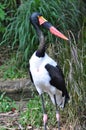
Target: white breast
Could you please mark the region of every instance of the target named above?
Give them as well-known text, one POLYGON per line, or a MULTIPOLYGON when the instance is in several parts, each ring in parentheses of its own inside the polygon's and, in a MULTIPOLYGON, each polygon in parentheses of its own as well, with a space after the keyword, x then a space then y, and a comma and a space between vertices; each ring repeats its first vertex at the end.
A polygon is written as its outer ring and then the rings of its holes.
POLYGON ((53 64, 51 65, 55 66, 58 64, 46 54, 45 55, 44 57, 39 57, 41 58, 37 57, 36 57, 35 53, 34 53, 31 58, 29 62, 30 64, 30 69, 33 79, 35 85, 37 90, 39 93, 40 94, 43 92, 48 92, 53 90, 50 90, 55 88, 51 87, 50 83, 49 82, 51 78, 50 77, 46 69, 45 70, 45 65, 48 64, 53 64))

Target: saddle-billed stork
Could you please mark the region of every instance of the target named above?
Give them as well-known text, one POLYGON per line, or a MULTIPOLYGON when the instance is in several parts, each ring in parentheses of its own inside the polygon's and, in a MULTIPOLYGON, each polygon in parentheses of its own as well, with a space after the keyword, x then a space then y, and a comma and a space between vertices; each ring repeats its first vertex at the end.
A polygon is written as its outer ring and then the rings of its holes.
POLYGON ((57 105, 61 107, 62 108, 64 108, 65 105, 68 101, 69 97, 65 84, 64 76, 62 71, 58 64, 51 58, 47 55, 45 51, 46 49, 45 45, 45 41, 44 36, 41 30, 40 31, 40 26, 45 27, 43 28, 49 29, 50 32, 55 35, 65 40, 67 40, 69 39, 60 32, 45 19, 43 17, 40 13, 36 12, 34 12, 30 17, 30 21, 31 23, 34 27, 38 36, 39 40, 39 45, 38 49, 34 52, 29 61, 30 67, 30 75, 31 79, 35 86, 41 98, 42 102, 43 114, 44 130, 47 130, 46 124, 47 122, 47 116, 46 112, 45 107, 43 96, 43 92, 44 92, 48 93, 53 103, 56 107, 56 116, 58 123, 58 129, 60 129, 59 124, 60 117, 59 112, 57 106, 57 105))

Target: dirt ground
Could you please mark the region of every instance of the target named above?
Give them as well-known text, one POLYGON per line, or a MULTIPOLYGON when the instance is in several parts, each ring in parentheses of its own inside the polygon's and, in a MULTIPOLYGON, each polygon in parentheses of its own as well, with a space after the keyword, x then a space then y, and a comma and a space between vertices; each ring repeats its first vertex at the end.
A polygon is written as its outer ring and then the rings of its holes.
MULTIPOLYGON (((15 110, 8 112, 4 113, 0 113, 0 130, 44 130, 43 126, 39 128, 36 128, 32 126, 29 124, 27 126, 23 127, 20 122, 19 120, 20 118, 21 111, 26 111, 26 109, 27 109, 25 105, 24 104, 21 106, 25 106, 20 108, 22 110, 17 111, 19 110, 15 110)), ((70 124, 68 125, 70 126, 63 125, 65 126, 60 127, 60 130, 86 130, 85 127, 86 129, 85 124, 83 128, 81 126, 77 126, 75 127, 70 124)), ((58 130, 58 128, 54 128, 47 126, 47 130, 58 130)))
MULTIPOLYGON (((15 111, 15 112, 12 111, 4 113, 0 113, 0 130, 43 130, 43 127, 38 128, 34 128, 34 127, 28 124, 25 129, 19 122, 19 120, 20 112, 16 110, 15 111)), ((56 128, 48 128, 47 126, 47 130, 59 130, 56 128)), ((61 130, 66 130, 63 128, 61 128, 61 130)), ((23 112, 25 109, 27 108, 23 108, 23 112)))

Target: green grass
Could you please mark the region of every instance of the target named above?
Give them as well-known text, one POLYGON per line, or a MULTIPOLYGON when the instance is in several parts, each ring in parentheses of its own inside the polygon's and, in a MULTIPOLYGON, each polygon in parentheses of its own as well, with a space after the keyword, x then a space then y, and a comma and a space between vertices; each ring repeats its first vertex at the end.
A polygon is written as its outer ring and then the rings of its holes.
POLYGON ((16 60, 15 55, 11 57, 10 56, 10 60, 6 60, 3 64, 3 65, 0 66, 0 78, 2 79, 6 79, 4 80, 8 79, 12 79, 23 78, 27 77, 28 73, 28 70, 25 69, 21 67, 20 68, 21 64, 19 67, 19 63, 18 65, 19 61, 16 60), (26 71, 27 71, 27 72, 26 73, 26 71))
POLYGON ((16 103, 8 97, 5 95, 5 91, 4 93, 0 94, 0 113, 5 112, 12 111, 12 110, 17 108, 16 103))
MULTIPOLYGON (((21 115, 20 121, 23 126, 26 126, 30 124, 31 125, 35 127, 39 127, 38 128, 43 125, 43 121, 42 120, 43 116, 42 109, 42 104, 40 96, 38 96, 35 94, 34 93, 34 98, 30 99, 27 105, 27 110, 23 113, 21 115)), ((55 119, 56 121, 55 116, 55 108, 52 104, 48 95, 46 94, 44 94, 45 106, 46 104, 46 110, 48 114, 48 121, 49 119, 48 125, 53 126, 57 125, 56 124, 56 123, 55 119)))

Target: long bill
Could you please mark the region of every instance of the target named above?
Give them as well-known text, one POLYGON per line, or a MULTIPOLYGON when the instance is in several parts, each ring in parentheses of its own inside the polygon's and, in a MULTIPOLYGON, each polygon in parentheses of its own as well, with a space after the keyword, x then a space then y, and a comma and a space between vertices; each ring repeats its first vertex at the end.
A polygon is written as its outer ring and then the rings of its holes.
POLYGON ((65 40, 69 40, 66 36, 59 31, 53 26, 51 26, 53 25, 46 20, 46 19, 41 16, 38 17, 39 23, 39 24, 48 29, 49 29, 50 32, 56 36, 61 38, 65 40))

